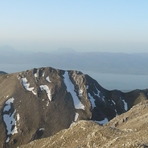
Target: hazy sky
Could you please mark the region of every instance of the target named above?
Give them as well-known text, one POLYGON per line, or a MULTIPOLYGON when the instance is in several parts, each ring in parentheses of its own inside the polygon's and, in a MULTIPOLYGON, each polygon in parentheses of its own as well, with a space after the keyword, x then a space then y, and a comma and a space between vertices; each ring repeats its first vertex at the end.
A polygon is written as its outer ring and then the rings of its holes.
POLYGON ((18 50, 50 51, 52 50, 65 49, 70 50, 72 49, 82 51, 103 51, 134 52, 148 52, 148 0, 12 0, 0 0, 0 46, 7 45, 11 46, 18 50))

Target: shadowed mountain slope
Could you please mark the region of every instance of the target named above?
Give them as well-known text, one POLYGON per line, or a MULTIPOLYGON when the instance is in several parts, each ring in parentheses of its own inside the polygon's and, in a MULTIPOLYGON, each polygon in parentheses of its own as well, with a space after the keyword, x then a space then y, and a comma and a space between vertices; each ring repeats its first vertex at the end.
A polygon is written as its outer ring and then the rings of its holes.
POLYGON ((135 106, 129 111, 115 118, 109 122, 109 124, 102 126, 99 125, 94 122, 90 121, 78 121, 77 123, 73 123, 69 129, 63 130, 58 133, 55 135, 49 138, 45 138, 40 140, 34 141, 27 145, 20 147, 23 148, 41 148, 39 147, 46 148, 56 148, 60 147, 65 148, 74 148, 78 147, 85 148, 147 148, 148 146, 148 114, 148 102, 144 102, 135 106))

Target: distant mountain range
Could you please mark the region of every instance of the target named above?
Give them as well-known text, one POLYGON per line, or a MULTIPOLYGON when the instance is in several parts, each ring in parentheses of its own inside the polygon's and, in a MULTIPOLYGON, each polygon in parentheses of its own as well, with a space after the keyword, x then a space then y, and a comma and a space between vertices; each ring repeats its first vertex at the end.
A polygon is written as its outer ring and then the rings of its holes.
MULTIPOLYGON (((85 120, 98 123, 100 125, 106 124, 115 117, 120 115, 128 111, 135 105, 148 99, 148 90, 135 90, 130 92, 124 93, 118 90, 109 91, 104 88, 95 80, 88 75, 86 75, 78 71, 70 70, 62 70, 56 69, 49 67, 44 68, 39 68, 11 74, 0 75, 0 112, 1 110, 0 119, 0 147, 9 148, 15 148, 22 145, 38 139, 44 138, 55 135, 55 134, 64 129, 66 129, 72 126, 74 122, 81 120, 85 120)), ((120 121, 119 121, 113 126, 115 127, 119 125, 120 121)), ((128 118, 124 119, 121 119, 121 122, 124 120, 128 120, 128 118)), ((92 126, 88 122, 88 128, 92 126)), ((55 142, 57 141, 55 138, 55 142)))
POLYGON ((6 74, 6 72, 2 71, 0 71, 0 74, 6 74))
POLYGON ((42 67, 42 66, 46 67, 49 65, 61 69, 69 69, 74 70, 76 69, 82 71, 88 71, 105 73, 132 74, 143 74, 147 75, 148 73, 148 69, 145 67, 148 67, 148 53, 137 53, 129 54, 121 53, 117 53, 85 52, 86 53, 80 52, 71 51, 61 52, 52 52, 48 53, 40 52, 24 52, 13 50, 15 49, 8 50, 4 49, 6 50, 1 50, 0 59, 0 66, 1 70, 3 70, 7 72, 12 72, 21 71, 27 69, 31 69, 35 67, 42 67))

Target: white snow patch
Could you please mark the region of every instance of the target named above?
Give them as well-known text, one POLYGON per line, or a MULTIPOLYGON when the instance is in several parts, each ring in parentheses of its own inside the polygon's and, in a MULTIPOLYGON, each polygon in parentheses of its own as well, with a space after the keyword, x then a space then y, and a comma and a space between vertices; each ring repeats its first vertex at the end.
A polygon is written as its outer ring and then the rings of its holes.
POLYGON ((34 95, 38 95, 37 94, 33 89, 32 92, 34 95))
POLYGON ((42 75, 43 78, 45 75, 45 71, 42 75))
POLYGON ((39 68, 35 74, 34 72, 34 77, 37 78, 39 77, 39 68))
POLYGON ((102 99, 105 103, 105 96, 102 96, 101 100, 102 99))
POLYGON ((40 88, 42 91, 46 91, 47 95, 49 100, 52 101, 52 98, 51 91, 47 85, 41 85, 40 88))
POLYGON ((112 102, 115 106, 116 104, 114 100, 113 99, 112 102))
POLYGON ((76 109, 83 109, 84 111, 85 107, 80 101, 75 91, 74 85, 73 84, 70 79, 67 71, 66 70, 63 76, 64 78, 64 82, 67 88, 67 93, 68 91, 71 95, 72 96, 75 108, 76 109))
POLYGON ((5 104, 9 104, 14 102, 14 98, 13 97, 11 98, 5 102, 5 104))
POLYGON ((40 128, 39 131, 44 131, 46 129, 44 128, 40 128))
POLYGON ((95 121, 95 122, 100 124, 103 125, 107 123, 108 123, 108 119, 107 118, 103 118, 105 119, 101 121, 95 121))
POLYGON ((97 89, 97 93, 94 94, 99 97, 100 97, 100 91, 96 88, 97 89))
POLYGON ((91 95, 89 92, 88 95, 90 99, 89 99, 91 103, 93 109, 94 108, 96 107, 95 100, 91 95))
POLYGON ((11 109, 11 105, 14 101, 14 98, 12 98, 8 99, 5 103, 5 106, 3 110, 3 112, 8 111, 11 109))
POLYGON ((118 113, 117 110, 115 108, 116 115, 117 117, 118 113))
POLYGON ((34 75, 35 78, 38 78, 38 74, 36 72, 34 75))
POLYGON ((18 113, 17 115, 17 121, 21 120, 20 119, 20 115, 18 113))
POLYGON ((126 100, 123 100, 125 112, 126 111, 128 110, 128 106, 126 102, 124 101, 126 100))
POLYGON ((48 108, 49 104, 49 100, 46 105, 48 108))
POLYGON ((8 141, 9 143, 10 137, 10 136, 15 134, 18 133, 18 130, 16 125, 17 121, 21 120, 20 119, 19 115, 18 113, 15 120, 16 110, 13 111, 15 112, 10 112, 12 107, 13 101, 14 103, 14 98, 11 98, 5 102, 5 105, 3 111, 3 119, 6 126, 7 134, 6 144, 8 141))
POLYGON ((7 137, 6 142, 7 143, 11 140, 9 139, 11 138, 7 137))
POLYGON ((75 113, 75 117, 74 121, 77 121, 79 116, 79 114, 77 113, 75 113))
POLYGON ((103 102, 105 102, 105 96, 102 96, 101 98, 101 91, 97 89, 97 87, 95 85, 97 92, 98 93, 94 93, 95 95, 102 99, 103 102))
POLYGON ((90 87, 87 85, 86 88, 87 89, 90 87))
POLYGON ((8 114, 3 114, 3 119, 5 123, 7 131, 7 135, 13 135, 17 133, 18 133, 17 130, 15 116, 14 118, 16 111, 16 110, 11 114, 12 113, 8 114), (13 125, 14 127, 12 130, 13 125))
POLYGON ((82 97, 83 95, 83 89, 80 89, 79 92, 79 96, 82 97))
POLYGON ((22 84, 27 91, 31 91, 34 95, 38 95, 37 94, 34 90, 34 87, 30 87, 30 82, 29 84, 27 78, 21 78, 22 82, 22 84))
POLYGON ((49 77, 50 76, 46 77, 46 79, 50 84, 51 81, 49 77))

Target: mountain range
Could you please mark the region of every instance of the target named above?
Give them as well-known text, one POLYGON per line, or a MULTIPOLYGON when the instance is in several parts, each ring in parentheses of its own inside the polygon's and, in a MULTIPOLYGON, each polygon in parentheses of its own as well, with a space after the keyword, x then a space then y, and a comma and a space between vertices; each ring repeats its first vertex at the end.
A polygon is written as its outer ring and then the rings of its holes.
POLYGON ((3 46, 5 47, 0 47, 1 52, 0 57, 0 64, 1 70, 5 71, 9 73, 22 71, 28 69, 32 69, 35 67, 40 67, 45 66, 45 67, 49 65, 60 69, 69 69, 74 70, 76 69, 82 71, 89 71, 97 73, 105 73, 126 74, 137 74, 135 75, 141 74, 148 75, 148 70, 145 68, 148 67, 148 53, 119 53, 97 52, 84 52, 70 51, 66 50, 65 52, 56 51, 52 52, 42 52, 18 51, 14 49, 11 47, 3 46), (100 64, 95 64, 98 63, 100 64))
MULTIPOLYGON (((113 143, 105 145, 110 136, 111 137, 116 139, 109 139, 112 140, 116 143, 118 134, 122 133, 122 130, 120 132, 120 124, 122 128, 122 123, 127 124, 131 127, 130 123, 134 124, 135 123, 127 118, 123 118, 122 114, 127 112, 132 120, 135 116, 139 116, 139 121, 137 118, 135 125, 134 125, 136 130, 138 122, 141 126, 140 118, 145 117, 146 119, 148 114, 144 115, 140 112, 147 110, 147 105, 144 104, 138 109, 139 115, 136 111, 135 115, 133 110, 131 114, 129 110, 139 103, 144 102, 148 99, 148 90, 134 90, 130 92, 124 93, 122 91, 116 90, 110 91, 104 88, 95 80, 88 75, 86 75, 79 71, 71 70, 65 70, 55 69, 51 67, 43 67, 16 73, 6 74, 0 75, 0 112, 1 110, 0 119, 0 147, 7 148, 15 148, 19 146, 27 144, 35 140, 51 137, 51 139, 44 139, 51 141, 53 144, 44 147, 61 147, 61 136, 67 139, 67 133, 72 137, 75 132, 79 135, 75 138, 81 137, 85 134, 91 133, 93 138, 95 135, 95 142, 99 137, 91 129, 97 130, 100 135, 106 132, 111 132, 108 138, 103 136, 105 138, 99 146, 109 147, 113 143), (80 134, 77 133, 80 129, 80 134), (84 131, 86 127, 88 130, 84 131), (132 118, 132 114, 134 114, 132 118)), ((96 143, 91 141, 91 135, 89 140, 85 139, 84 143, 77 140, 78 145, 72 145, 71 139, 64 141, 63 147, 67 147, 64 144, 66 141, 71 143, 71 147, 98 147, 96 143), (87 143, 90 139, 90 144, 86 145, 87 143)), ((144 125, 147 125, 147 120, 144 120, 144 125)), ((144 140, 144 145, 148 141, 144 140)), ((43 141, 42 145, 47 142, 43 141)), ((124 132, 128 134, 128 130, 124 132)), ((27 147, 31 147, 32 144, 27 147)))

